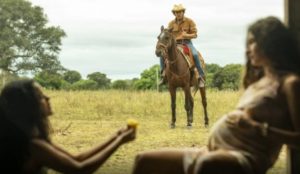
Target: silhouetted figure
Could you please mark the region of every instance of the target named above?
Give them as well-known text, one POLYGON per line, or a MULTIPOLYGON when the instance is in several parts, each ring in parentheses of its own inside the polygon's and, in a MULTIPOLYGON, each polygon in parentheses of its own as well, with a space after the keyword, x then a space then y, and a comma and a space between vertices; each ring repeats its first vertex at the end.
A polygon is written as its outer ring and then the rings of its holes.
POLYGON ((43 167, 52 169, 63 173, 76 174, 81 174, 92 173, 96 170, 123 144, 135 139, 135 128, 124 128, 119 130, 105 142, 85 152, 75 155, 70 154, 63 149, 52 143, 49 137, 49 123, 48 118, 52 113, 49 101, 49 97, 44 94, 38 84, 32 80, 22 80, 12 82, 6 85, 2 91, 0 97, 0 171, 14 174, 21 173, 31 174, 44 173, 43 167))

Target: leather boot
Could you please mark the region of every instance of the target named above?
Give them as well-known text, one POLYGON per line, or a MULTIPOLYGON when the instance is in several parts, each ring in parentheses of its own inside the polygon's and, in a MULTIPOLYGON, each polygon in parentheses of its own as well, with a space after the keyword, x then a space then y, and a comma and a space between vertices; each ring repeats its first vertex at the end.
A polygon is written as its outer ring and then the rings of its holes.
POLYGON ((199 87, 202 88, 200 87, 205 87, 205 79, 203 77, 199 76, 198 81, 199 87))
POLYGON ((161 78, 159 84, 160 85, 166 84, 166 80, 167 82, 166 77, 164 69, 161 73, 161 78))

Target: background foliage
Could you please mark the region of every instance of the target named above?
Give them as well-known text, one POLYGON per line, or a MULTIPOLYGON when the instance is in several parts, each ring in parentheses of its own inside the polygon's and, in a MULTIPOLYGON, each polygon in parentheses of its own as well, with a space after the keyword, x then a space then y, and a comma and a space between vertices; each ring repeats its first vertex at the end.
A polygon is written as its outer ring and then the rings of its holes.
MULTIPOLYGON (((41 7, 32 5, 31 2, 24 0, 0 0, 0 66, 1 86, 9 80, 25 76, 33 77, 37 81, 44 87, 49 89, 80 90, 116 89, 127 90, 160 90, 167 90, 166 86, 159 87, 158 84, 160 77, 160 69, 159 65, 153 65, 141 73, 139 78, 111 81, 105 73, 99 71, 88 74, 84 79, 79 72, 75 70, 69 70, 62 66, 58 56, 61 49, 62 39, 67 34, 58 26, 49 26, 48 20, 41 7)), ((215 88, 221 90, 235 90, 239 89, 242 66, 237 64, 227 65, 223 67, 216 64, 207 64, 206 77, 206 86, 209 88, 215 88)))
POLYGON ((58 59, 58 54, 61 48, 61 39, 66 36, 65 32, 60 27, 48 26, 48 20, 41 7, 33 6, 29 1, 21 0, 0 0, 0 68, 12 74, 28 73, 33 73, 43 71, 45 70, 55 72, 63 69, 58 59))

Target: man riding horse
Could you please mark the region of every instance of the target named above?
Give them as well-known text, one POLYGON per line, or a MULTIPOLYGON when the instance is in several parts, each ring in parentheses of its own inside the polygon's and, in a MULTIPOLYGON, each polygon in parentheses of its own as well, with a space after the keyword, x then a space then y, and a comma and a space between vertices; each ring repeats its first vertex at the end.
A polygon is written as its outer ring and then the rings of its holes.
MULTIPOLYGON (((170 29, 176 40, 177 45, 178 44, 183 44, 187 46, 191 50, 192 54, 199 76, 198 80, 200 84, 204 84, 204 72, 201 66, 198 54, 198 52, 194 46, 191 40, 197 37, 197 30, 196 25, 193 20, 184 16, 185 10, 185 9, 182 4, 177 5, 175 4, 172 10, 173 15, 174 13, 175 19, 170 22, 168 26, 168 29, 170 29)), ((163 58, 160 58, 161 74, 162 80, 161 78, 160 84, 164 84, 166 81, 165 73, 164 71, 165 63, 163 58)))

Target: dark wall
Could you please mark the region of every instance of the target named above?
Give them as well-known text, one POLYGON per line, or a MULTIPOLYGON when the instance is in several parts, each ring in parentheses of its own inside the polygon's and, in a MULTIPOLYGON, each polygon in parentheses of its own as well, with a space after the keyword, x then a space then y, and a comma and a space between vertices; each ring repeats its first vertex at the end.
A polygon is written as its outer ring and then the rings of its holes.
POLYGON ((285 7, 284 5, 285 11, 285 22, 296 34, 300 42, 300 0, 286 0, 284 1, 285 7))
MULTIPOLYGON (((299 41, 300 43, 300 0, 284 0, 285 16, 285 21, 286 25, 290 27, 295 34, 299 41)), ((300 150, 293 149, 289 148, 287 148, 287 174, 299 174, 300 172, 300 167, 299 163, 300 159, 300 150)), ((299 44, 299 48, 300 50, 300 46, 299 44)))

